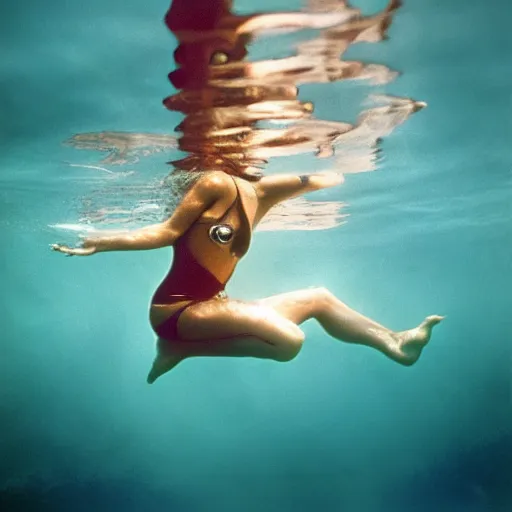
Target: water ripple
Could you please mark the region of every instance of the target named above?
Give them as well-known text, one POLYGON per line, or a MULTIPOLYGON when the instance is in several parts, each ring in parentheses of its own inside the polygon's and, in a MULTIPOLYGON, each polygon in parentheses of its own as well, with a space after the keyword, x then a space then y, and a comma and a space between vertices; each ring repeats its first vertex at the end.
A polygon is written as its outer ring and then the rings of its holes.
MULTIPOLYGON (((76 148, 107 152, 99 165, 83 164, 84 168, 129 180, 114 191, 111 184, 98 188, 82 199, 81 220, 83 224, 125 224, 143 223, 170 212, 186 188, 168 186, 181 172, 146 180, 145 184, 137 183, 133 176, 119 173, 107 167, 137 164, 142 158, 162 152, 180 151, 186 155, 169 162, 175 171, 198 172, 205 170, 219 170, 251 180, 268 171, 268 159, 308 153, 325 160, 330 171, 351 174, 375 170, 379 163, 379 141, 427 104, 405 97, 369 94, 366 106, 355 123, 315 118, 313 102, 299 98, 299 86, 305 84, 328 84, 345 81, 364 81, 368 85, 387 84, 399 74, 382 64, 345 60, 344 56, 350 46, 358 43, 377 44, 385 40, 395 12, 402 6, 400 0, 392 0, 383 11, 372 16, 365 16, 344 1, 310 0, 302 11, 233 14, 231 1, 213 0, 209 2, 174 0, 165 17, 165 23, 179 42, 173 54, 178 67, 169 74, 169 80, 178 91, 162 101, 167 109, 183 114, 184 118, 175 129, 181 135, 105 131, 97 133, 83 133, 72 136, 66 143, 76 148), (255 41, 269 41, 276 53, 281 54, 280 36, 292 33, 298 36, 287 56, 251 60, 255 41), (146 204, 153 204, 156 208, 146 209, 146 204), (116 200, 104 203, 107 196, 116 200)), ((340 213, 345 204, 335 201, 324 203, 304 199, 282 205, 272 213, 261 229, 324 229, 340 225, 347 215, 340 213)))

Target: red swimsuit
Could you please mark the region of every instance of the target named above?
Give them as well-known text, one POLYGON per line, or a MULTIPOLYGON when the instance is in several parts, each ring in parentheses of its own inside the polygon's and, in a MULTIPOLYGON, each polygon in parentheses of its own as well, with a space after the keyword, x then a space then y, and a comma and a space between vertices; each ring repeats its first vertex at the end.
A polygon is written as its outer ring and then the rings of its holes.
POLYGON ((237 218, 248 223, 240 198, 240 193, 234 177, 233 179, 236 189, 236 196, 233 202, 220 219, 196 222, 175 242, 173 263, 169 272, 154 294, 151 304, 171 304, 188 301, 183 307, 179 308, 168 318, 154 328, 155 332, 162 338, 169 340, 179 340, 178 325, 179 318, 185 309, 196 303, 211 299, 223 291, 238 261, 248 249, 248 243, 245 243, 241 254, 236 250, 241 232, 246 230, 237 229, 237 233, 230 222, 237 218), (217 277, 224 274, 224 279, 217 277))

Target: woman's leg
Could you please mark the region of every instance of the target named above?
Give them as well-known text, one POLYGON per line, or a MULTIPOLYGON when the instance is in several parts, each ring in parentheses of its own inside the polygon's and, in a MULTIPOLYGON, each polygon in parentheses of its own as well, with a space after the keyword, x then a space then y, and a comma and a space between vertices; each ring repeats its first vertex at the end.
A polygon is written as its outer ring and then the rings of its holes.
POLYGON ((330 335, 339 340, 365 345, 377 349, 392 359, 404 365, 412 365, 419 357, 422 350, 429 340, 432 328, 444 318, 440 316, 429 316, 418 326, 410 330, 399 332, 392 331, 350 308, 339 300, 325 288, 314 288, 283 294, 260 300, 261 305, 270 306, 281 315, 295 323, 299 324, 311 318, 315 318, 330 335))
MULTIPOLYGON (((253 357, 281 361, 288 361, 294 358, 300 350, 304 337, 302 330, 292 321, 279 314, 274 308, 260 303, 249 303, 226 299, 214 299, 190 305, 180 316, 178 322, 179 340, 166 340, 159 338, 157 342, 157 355, 147 379, 150 384, 160 376, 175 367, 178 363, 187 358, 201 356, 253 357)), ((171 314, 174 310, 171 305, 169 312, 171 314)))
POLYGON ((147 380, 151 383, 184 359, 198 356, 255 357, 288 362, 298 354, 304 340, 304 335, 298 324, 314 317, 330 335, 340 340, 364 345, 377 349, 395 361, 407 366, 416 362, 430 338, 432 328, 444 318, 440 316, 428 316, 418 327, 402 332, 394 332, 353 310, 340 301, 325 288, 316 288, 287 293, 271 297, 252 303, 222 299, 214 299, 192 305, 183 312, 178 322, 180 341, 158 340, 157 355, 147 380))

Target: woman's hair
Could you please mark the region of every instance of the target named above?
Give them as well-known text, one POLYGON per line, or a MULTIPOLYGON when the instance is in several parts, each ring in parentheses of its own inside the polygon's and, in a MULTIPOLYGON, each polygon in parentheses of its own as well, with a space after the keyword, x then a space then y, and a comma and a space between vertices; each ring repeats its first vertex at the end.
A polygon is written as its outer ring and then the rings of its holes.
POLYGON ((221 155, 205 154, 202 155, 194 154, 179 160, 172 161, 168 163, 174 166, 178 171, 186 171, 192 173, 202 173, 210 171, 221 171, 233 176, 236 176, 252 182, 258 181, 262 178, 263 174, 255 164, 262 163, 243 158, 243 155, 236 155, 236 158, 221 155))

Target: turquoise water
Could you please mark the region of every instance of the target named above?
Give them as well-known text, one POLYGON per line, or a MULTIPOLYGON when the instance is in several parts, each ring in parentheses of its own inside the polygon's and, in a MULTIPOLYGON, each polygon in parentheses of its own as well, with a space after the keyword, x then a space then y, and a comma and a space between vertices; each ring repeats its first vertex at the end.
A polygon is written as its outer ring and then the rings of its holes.
MULTIPOLYGON (((413 97, 430 104, 384 140, 380 171, 349 176, 341 189, 316 193, 314 198, 347 202, 348 223, 331 231, 258 233, 228 290, 232 296, 250 299, 304 287, 325 285, 351 306, 397 330, 410 327, 432 312, 447 315, 417 366, 401 368, 371 350, 330 340, 314 322, 304 326, 308 338, 300 357, 286 365, 266 361, 226 359, 188 361, 153 386, 144 383, 153 354, 153 335, 147 321, 148 300, 169 265, 168 251, 101 255, 90 259, 62 258, 48 250, 48 244, 60 239, 51 224, 76 221, 78 199, 98 185, 90 175, 69 166, 69 162, 96 163, 99 155, 61 146, 61 142, 77 132, 117 131, 170 132, 179 119, 161 107, 161 99, 173 92, 165 77, 172 67, 173 40, 160 21, 169 4, 163 0, 66 2, 55 0, 48 6, 31 0, 0 8, 2 33, 8 42, 1 59, 2 122, 1 155, 3 325, 1 369, 0 503, 12 510, 90 510, 263 511, 505 511, 511 506, 510 307, 512 244, 511 157, 512 81, 509 3, 454 0, 434 3, 409 0, 396 17, 387 43, 352 47, 347 56, 383 63, 404 73, 397 81, 377 91, 413 97)), ((300 96, 315 100, 318 116, 353 121, 369 86, 304 87, 300 96)), ((165 173, 166 154, 149 158, 143 172, 165 173)), ((258 1, 258 8, 298 8, 299 2, 258 1)), ((357 4, 369 13, 383 7, 384 2, 362 0, 357 4)), ((238 3, 243 11, 255 9, 252 1, 238 3)), ((292 169, 293 159, 279 163, 292 169)))

